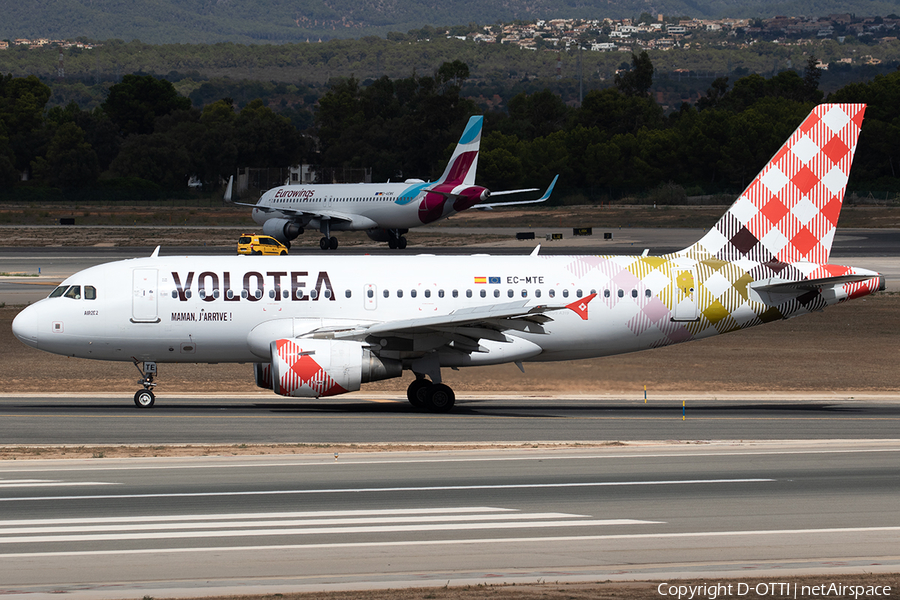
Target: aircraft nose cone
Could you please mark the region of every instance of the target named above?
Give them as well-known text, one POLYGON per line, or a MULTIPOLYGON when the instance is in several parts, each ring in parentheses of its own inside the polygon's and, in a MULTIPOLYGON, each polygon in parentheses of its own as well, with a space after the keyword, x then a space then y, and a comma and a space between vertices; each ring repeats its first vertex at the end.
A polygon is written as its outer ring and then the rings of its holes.
POLYGON ((14 319, 12 323, 12 330, 15 336, 22 342, 27 345, 37 348, 38 344, 37 336, 38 330, 38 316, 37 312, 33 307, 29 307, 20 312, 14 319))

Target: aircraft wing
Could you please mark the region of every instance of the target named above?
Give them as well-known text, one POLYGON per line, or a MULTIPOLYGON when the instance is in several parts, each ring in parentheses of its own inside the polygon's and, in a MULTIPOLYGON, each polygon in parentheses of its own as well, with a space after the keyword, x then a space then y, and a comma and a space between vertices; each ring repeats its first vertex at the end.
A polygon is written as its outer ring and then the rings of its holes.
MULTIPOLYGON (((587 319, 587 306, 595 295, 591 295, 568 304, 544 304, 528 306, 529 301, 525 300, 461 309, 445 315, 357 325, 352 327, 323 327, 312 330, 300 337, 359 341, 373 344, 373 352, 381 354, 383 344, 388 340, 406 340, 405 351, 420 354, 445 347, 466 353, 491 351, 479 344, 483 340, 502 344, 514 342, 505 332, 544 333, 544 324, 554 320, 548 313, 569 308, 583 318, 587 319)), ((384 349, 390 351, 393 343, 388 343, 384 349)))
MULTIPOLYGON (((560 175, 556 175, 546 191, 540 198, 531 200, 480 204, 473 207, 479 210, 491 210, 495 207, 499 207, 515 205, 531 204, 544 202, 549 199, 555 185, 560 175)), ((491 196, 503 195, 531 191, 535 191, 536 187, 531 189, 515 190, 492 192, 491 196)))

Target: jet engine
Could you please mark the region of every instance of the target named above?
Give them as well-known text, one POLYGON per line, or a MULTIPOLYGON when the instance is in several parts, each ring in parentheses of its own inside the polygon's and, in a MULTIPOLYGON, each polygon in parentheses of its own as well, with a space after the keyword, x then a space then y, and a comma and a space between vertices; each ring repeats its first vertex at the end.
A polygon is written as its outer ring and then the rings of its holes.
POLYGON ((289 247, 290 241, 296 238, 303 233, 303 228, 299 223, 286 219, 268 219, 263 225, 263 233, 276 239, 289 247))
POLYGON ((276 394, 292 397, 315 397, 331 396, 359 390, 362 383, 398 377, 403 373, 400 361, 379 358, 360 342, 313 339, 280 339, 271 343, 272 362, 255 365, 256 384, 260 387, 273 390, 276 394))

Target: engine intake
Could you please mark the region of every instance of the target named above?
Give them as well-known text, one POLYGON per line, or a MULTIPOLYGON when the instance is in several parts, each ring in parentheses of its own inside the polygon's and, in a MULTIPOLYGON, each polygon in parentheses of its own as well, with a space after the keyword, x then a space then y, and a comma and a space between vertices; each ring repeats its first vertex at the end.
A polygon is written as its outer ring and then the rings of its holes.
POLYGON ((303 228, 299 223, 286 219, 269 219, 262 225, 263 233, 276 239, 285 244, 289 244, 291 240, 295 239, 303 232, 303 228))

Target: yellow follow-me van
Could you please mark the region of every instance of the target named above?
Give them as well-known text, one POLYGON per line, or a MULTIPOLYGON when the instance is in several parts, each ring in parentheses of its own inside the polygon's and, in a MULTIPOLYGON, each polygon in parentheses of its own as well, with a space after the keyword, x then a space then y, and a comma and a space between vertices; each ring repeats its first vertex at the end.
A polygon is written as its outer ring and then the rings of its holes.
POLYGON ((288 255, 288 248, 276 239, 270 236, 245 233, 241 235, 238 241, 237 250, 237 254, 266 255, 288 255))

